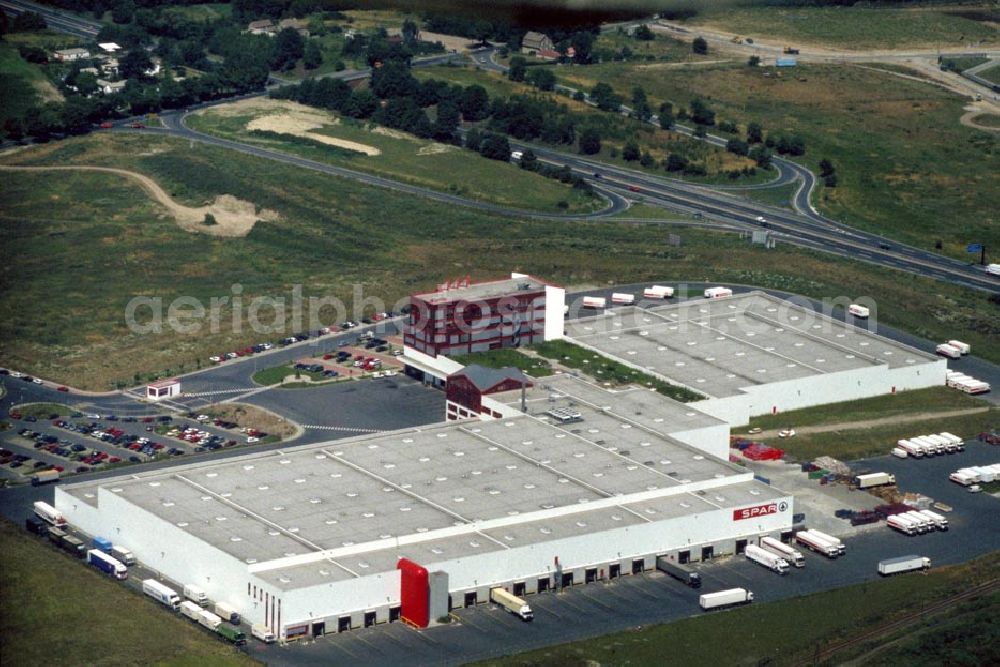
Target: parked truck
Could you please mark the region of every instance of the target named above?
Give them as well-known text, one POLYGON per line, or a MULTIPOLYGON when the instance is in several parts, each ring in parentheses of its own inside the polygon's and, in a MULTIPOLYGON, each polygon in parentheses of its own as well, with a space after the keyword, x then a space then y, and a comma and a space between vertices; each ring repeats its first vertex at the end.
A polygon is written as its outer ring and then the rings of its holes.
POLYGON ((949 528, 949 523, 947 518, 936 512, 929 510, 921 510, 919 512, 933 522, 937 530, 942 531, 947 531, 949 528))
POLYGON ((112 556, 127 566, 133 566, 136 562, 135 557, 131 551, 119 545, 114 545, 110 551, 110 555, 112 556))
POLYGON ((917 570, 927 569, 931 566, 931 562, 930 558, 916 555, 910 555, 887 559, 885 559, 879 562, 877 571, 883 577, 895 574, 917 570))
POLYGON ((1000 264, 991 263, 986 265, 986 272, 991 275, 1000 276, 1000 264))
POLYGON ((87 551, 87 562, 94 567, 114 578, 120 580, 125 580, 128 576, 128 570, 124 565, 112 557, 102 551, 95 549, 87 551))
POLYGON ((583 308, 594 309, 604 309, 606 306, 606 299, 602 297, 595 297, 585 296, 582 300, 582 304, 583 308))
POLYGON ((230 642, 238 646, 246 644, 246 635, 239 628, 224 624, 220 624, 214 629, 218 634, 230 642))
POLYGON ((82 540, 72 535, 64 535, 60 540, 59 547, 76 557, 82 559, 86 558, 87 549, 82 540))
POLYGON ((32 476, 31 480, 32 486, 37 486, 48 483, 58 481, 60 477, 60 472, 57 470, 52 469, 41 471, 32 476))
POLYGON ((864 474, 855 476, 855 483, 859 489, 865 489, 888 485, 892 485, 896 483, 894 475, 882 472, 876 473, 864 474))
POLYGON ((943 356, 954 359, 957 359, 961 357, 961 353, 959 349, 947 343, 943 343, 936 346, 936 353, 943 356))
POLYGON ((649 299, 666 299, 672 297, 674 294, 674 288, 671 286, 654 285, 644 289, 643 297, 649 299))
POLYGON ((60 527, 66 525, 66 521, 62 514, 52 506, 44 502, 38 501, 33 504, 35 515, 50 525, 60 527))
POLYGON ((801 568, 805 566, 805 560, 801 552, 775 538, 769 537, 765 537, 761 539, 761 547, 774 554, 783 558, 790 564, 797 568, 801 568))
POLYGON ((189 584, 184 586, 183 591, 184 597, 193 601, 203 607, 207 605, 208 601, 208 597, 204 590, 195 585, 189 584))
POLYGON ((203 609, 199 612, 197 620, 199 624, 214 631, 222 624, 222 619, 215 614, 207 610, 203 609))
POLYGON ((665 556, 658 556, 656 562, 656 568, 683 583, 693 588, 700 588, 702 583, 699 573, 685 565, 676 563, 670 560, 665 556))
POLYGON ((707 611, 749 603, 754 599, 753 592, 742 588, 734 588, 712 593, 704 594, 699 597, 699 604, 703 610, 707 611))
POLYGON ((844 555, 846 551, 846 548, 843 542, 838 538, 814 529, 808 529, 807 531, 812 535, 833 545, 837 550, 839 555, 844 555))
POLYGON ((865 319, 869 317, 870 313, 870 309, 866 307, 862 306, 858 304, 850 304, 848 308, 848 312, 855 317, 861 319, 865 319))
POLYGON ((832 559, 838 557, 840 553, 839 549, 833 544, 816 536, 808 531, 800 531, 795 534, 794 539, 800 544, 813 551, 832 559))
POLYGON ((113 545, 111 541, 105 538, 99 536, 93 537, 93 542, 94 548, 100 551, 110 555, 113 545))
POLYGON ((962 355, 968 355, 971 351, 971 345, 958 340, 950 340, 946 343, 959 350, 962 355))
POLYGON ((711 299, 726 297, 734 295, 731 289, 721 286, 717 286, 715 287, 704 289, 704 297, 711 299))
POLYGON ((514 595, 501 587, 495 587, 490 590, 490 600, 500 605, 511 613, 519 617, 523 621, 527 622, 533 620, 533 612, 528 604, 521 598, 514 595))
POLYGON ((252 625, 251 630, 252 636, 261 641, 267 644, 274 643, 277 639, 276 634, 267 627, 262 625, 252 625))
POLYGON ((221 617, 223 620, 235 625, 239 625, 241 620, 238 612, 230 605, 224 602, 216 602, 213 609, 215 614, 221 617))
POLYGON ((626 305, 630 305, 634 304, 635 299, 634 295, 625 293, 613 293, 611 299, 613 303, 617 304, 626 305))
POLYGON ((175 591, 167 586, 153 579, 148 579, 143 581, 142 589, 144 593, 161 603, 175 610, 177 610, 181 600, 175 591))
POLYGON ((744 554, 747 559, 782 575, 787 574, 789 564, 784 558, 758 546, 754 545, 748 545, 745 549, 744 554))
POLYGON ((908 536, 912 536, 918 534, 918 530, 917 526, 913 520, 903 515, 892 515, 887 518, 886 522, 889 527, 908 536))
POLYGON ((178 606, 180 613, 184 616, 195 622, 199 620, 200 615, 202 611, 201 607, 195 603, 188 600, 183 600, 178 606))
POLYGON ((48 524, 35 517, 28 517, 25 521, 25 527, 28 532, 38 536, 45 536, 47 533, 48 524))

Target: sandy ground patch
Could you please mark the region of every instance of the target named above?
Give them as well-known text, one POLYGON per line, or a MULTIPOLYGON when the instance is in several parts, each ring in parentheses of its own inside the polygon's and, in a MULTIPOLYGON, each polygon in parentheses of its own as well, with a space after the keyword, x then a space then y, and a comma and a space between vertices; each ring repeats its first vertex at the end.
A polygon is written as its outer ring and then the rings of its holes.
POLYGON ((410 135, 401 131, 381 126, 373 125, 368 128, 371 132, 387 136, 395 139, 406 140, 411 140, 414 138, 410 135))
POLYGON ((278 100, 264 97, 241 100, 212 107, 193 112, 197 115, 209 114, 224 117, 234 117, 257 111, 276 113, 278 112, 316 118, 322 124, 334 125, 339 123, 339 119, 309 106, 286 100, 278 100))
POLYGON ((438 143, 432 143, 421 147, 416 154, 422 156, 440 154, 451 152, 457 148, 450 145, 438 143))
POLYGON ((293 135, 326 144, 362 153, 369 156, 377 156, 381 154, 381 150, 373 146, 316 133, 311 131, 333 123, 326 118, 319 122, 314 118, 306 117, 300 114, 275 114, 255 118, 246 125, 247 130, 260 130, 293 135))
POLYGON ((213 203, 199 207, 187 207, 176 202, 152 179, 139 173, 120 169, 90 166, 42 167, 10 166, 0 165, 0 170, 17 171, 86 171, 111 173, 134 179, 158 202, 165 207, 174 218, 180 228, 188 231, 223 237, 241 237, 247 235, 258 220, 273 221, 280 219, 275 211, 265 209, 258 212, 255 205, 251 202, 242 201, 231 195, 217 195, 213 203), (203 224, 206 214, 213 214, 217 224, 213 225, 203 224))

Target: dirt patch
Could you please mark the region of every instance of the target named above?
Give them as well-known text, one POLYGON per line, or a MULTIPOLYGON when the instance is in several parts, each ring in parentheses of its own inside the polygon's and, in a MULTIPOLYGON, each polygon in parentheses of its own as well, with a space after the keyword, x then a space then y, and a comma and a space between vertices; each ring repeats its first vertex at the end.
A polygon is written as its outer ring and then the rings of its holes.
POLYGON ((223 237, 242 237, 247 235, 258 220, 275 221, 279 219, 279 215, 274 211, 265 209, 258 212, 256 207, 253 203, 240 200, 231 195, 217 195, 213 203, 199 207, 188 207, 175 202, 154 180, 140 173, 120 169, 90 166, 56 167, 29 167, 0 165, 0 170, 19 171, 85 171, 110 173, 124 176, 135 180, 158 202, 165 207, 174 218, 180 228, 188 231, 223 237), (216 225, 205 225, 204 220, 209 213, 215 218, 216 225))
POLYGON ((237 423, 241 427, 252 428, 271 435, 278 435, 284 440, 288 440, 298 435, 302 431, 296 424, 274 413, 253 405, 234 403, 224 403, 210 406, 204 409, 205 413, 220 419, 237 423))
POLYGON ((247 131, 260 130, 278 133, 289 134, 326 144, 362 153, 369 156, 377 156, 381 154, 381 149, 369 145, 312 132, 327 125, 335 125, 330 120, 311 114, 308 118, 301 114, 273 114, 255 118, 246 125, 247 131))
POLYGON ((194 112, 197 115, 209 114, 225 118, 242 116, 255 112, 261 112, 291 114, 318 119, 319 124, 334 125, 340 123, 338 119, 309 106, 289 101, 266 98, 251 98, 215 106, 194 112))
POLYGON ((369 126, 370 131, 374 133, 384 135, 395 139, 406 140, 412 140, 412 136, 401 131, 379 126, 369 126))
POLYGON ((421 147, 417 152, 417 155, 423 156, 441 154, 451 152, 457 148, 446 144, 436 143, 432 143, 421 147))

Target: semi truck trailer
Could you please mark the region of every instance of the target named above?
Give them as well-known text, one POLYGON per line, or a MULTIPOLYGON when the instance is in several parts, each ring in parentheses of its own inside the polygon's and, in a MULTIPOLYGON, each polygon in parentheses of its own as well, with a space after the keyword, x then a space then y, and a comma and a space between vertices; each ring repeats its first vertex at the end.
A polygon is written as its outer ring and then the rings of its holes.
POLYGON ((181 600, 175 591, 167 586, 153 579, 148 579, 143 581, 142 589, 145 594, 149 596, 172 609, 177 610, 181 600))
POLYGON ((656 568, 683 583, 693 588, 700 588, 702 583, 699 573, 688 567, 671 561, 665 556, 658 556, 656 562, 656 568))
POLYGON ((832 559, 840 555, 839 549, 831 543, 819 538, 807 531, 800 531, 795 534, 794 538, 798 543, 815 552, 832 559))
POLYGON ((195 603, 189 600, 184 600, 179 605, 179 610, 181 614, 195 622, 198 621, 202 608, 195 603))
POLYGON ((59 547, 76 557, 82 559, 86 558, 87 549, 82 540, 72 535, 65 535, 60 538, 59 547))
POLYGON ((277 639, 276 634, 267 627, 262 625, 252 625, 251 630, 251 635, 262 642, 267 643, 265 644, 275 643, 277 639))
POLYGON ((731 289, 721 286, 715 287, 704 289, 704 297, 711 299, 726 297, 734 295, 731 289))
POLYGON ((931 562, 930 558, 916 555, 909 555, 895 558, 886 559, 879 562, 877 570, 880 575, 884 577, 895 574, 917 570, 927 569, 931 566, 931 562))
POLYGON ((230 605, 224 602, 217 602, 214 606, 213 611, 225 621, 235 625, 239 625, 241 619, 239 613, 230 605))
POLYGON ((800 568, 805 566, 805 560, 802 554, 797 550, 775 538, 769 537, 765 537, 761 539, 761 547, 785 559, 787 562, 795 567, 800 568))
POLYGON ((519 617, 523 621, 528 622, 533 620, 533 612, 528 604, 521 598, 514 595, 501 587, 495 587, 490 590, 490 599, 504 608, 511 613, 519 617))
POLYGON ((958 340, 950 340, 946 343, 959 350, 962 355, 968 355, 971 351, 971 345, 958 340))
POLYGON ((102 551, 95 549, 87 551, 87 562, 96 568, 116 579, 121 580, 127 579, 128 575, 128 570, 124 565, 112 557, 102 551))
POLYGON ((622 293, 613 293, 611 299, 613 303, 617 304, 626 305, 630 305, 634 304, 635 299, 634 295, 630 294, 622 293))
POLYGON ((936 346, 936 353, 949 358, 956 359, 961 357, 961 353, 959 349, 954 347, 947 343, 943 343, 936 346))
POLYGON ((184 586, 183 591, 184 597, 193 601, 203 607, 207 605, 208 601, 208 595, 198 586, 189 584, 184 586))
POLYGON ((66 520, 60 512, 50 505, 44 502, 36 501, 33 506, 35 515, 50 525, 60 527, 66 525, 66 520))
POLYGON ((58 481, 60 477, 59 470, 47 470, 41 471, 31 477, 32 486, 37 486, 48 483, 58 481))
POLYGON ((949 528, 949 524, 947 518, 936 512, 929 510, 920 510, 919 512, 931 520, 939 531, 947 531, 949 528))
POLYGON ((742 588, 734 588, 712 593, 704 594, 699 597, 699 604, 704 611, 719 609, 749 603, 754 599, 753 592, 742 588))
POLYGON ((672 297, 674 294, 674 288, 670 286, 654 285, 645 289, 643 294, 644 298, 653 299, 666 299, 672 297))
POLYGON ((814 529, 807 529, 807 532, 814 536, 831 544, 837 549, 839 555, 844 555, 846 551, 846 548, 843 542, 838 538, 814 529))
POLYGON ((602 297, 591 297, 583 297, 582 304, 583 308, 594 309, 604 309, 606 306, 606 299, 602 297))
POLYGON ((891 485, 897 483, 894 475, 882 472, 858 475, 854 478, 857 488, 862 489, 872 488, 880 486, 891 485))
POLYGON ((850 304, 848 310, 849 313, 855 317, 862 319, 868 318, 870 314, 869 308, 862 306, 858 304, 850 304))
POLYGON ((207 610, 203 609, 198 613, 198 623, 203 626, 215 631, 222 623, 222 619, 215 614, 207 610))
POLYGON ((744 554, 747 559, 782 575, 787 573, 789 566, 788 562, 782 557, 760 547, 755 545, 748 545, 745 549, 744 554))
POLYGON ((121 546, 115 545, 110 549, 110 555, 112 556, 127 566, 135 565, 136 560, 131 551, 121 546))
POLYGON ((906 535, 910 536, 918 534, 918 529, 914 522, 910 519, 902 515, 893 515, 888 517, 886 521, 888 526, 906 535))

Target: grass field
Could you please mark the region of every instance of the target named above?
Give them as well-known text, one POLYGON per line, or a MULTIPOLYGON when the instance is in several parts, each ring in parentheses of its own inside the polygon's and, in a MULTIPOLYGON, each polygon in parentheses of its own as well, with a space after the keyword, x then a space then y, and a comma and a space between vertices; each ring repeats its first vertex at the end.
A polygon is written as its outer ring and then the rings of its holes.
POLYGON ((965 259, 964 246, 973 241, 1000 247, 1000 210, 991 204, 1000 188, 1000 145, 996 136, 958 124, 966 101, 937 87, 902 78, 891 73, 849 66, 821 65, 801 66, 779 78, 763 76, 767 68, 721 65, 692 70, 673 70, 667 77, 653 69, 617 64, 557 70, 564 83, 586 88, 598 81, 613 81, 620 93, 642 84, 656 107, 661 101, 672 101, 676 108, 686 107, 694 96, 703 96, 721 119, 730 118, 744 124, 756 120, 770 133, 801 133, 808 151, 801 161, 818 173, 818 162, 826 157, 834 164, 840 184, 835 189, 821 187, 813 202, 825 213, 857 227, 886 234, 922 248, 933 249, 936 240, 942 239, 944 253, 965 259))
POLYGON ((987 127, 1000 128, 1000 116, 989 114, 981 114, 972 118, 974 122, 987 127))
POLYGON ((690 44, 672 39, 662 34, 654 33, 654 39, 646 41, 637 39, 616 31, 601 33, 595 41, 593 47, 594 53, 599 53, 605 49, 619 54, 625 46, 632 52, 634 61, 663 61, 680 62, 684 61, 697 62, 713 59, 714 55, 707 56, 694 54, 690 44))
POLYGON ((792 199, 800 183, 796 182, 785 185, 772 188, 754 190, 748 190, 743 192, 739 192, 738 195, 756 202, 780 207, 788 209, 792 208, 792 199))
POLYGON ((509 349, 500 349, 454 357, 455 361, 464 365, 475 364, 491 368, 498 368, 515 367, 534 377, 542 377, 551 375, 552 371, 547 361, 529 356, 517 350, 509 349))
POLYGON ((0 108, 0 129, 9 118, 23 117, 25 112, 42 100, 42 90, 54 89, 37 66, 30 64, 20 57, 16 47, 0 41, 0 99, 4 100, 0 108))
POLYGON ((1000 84, 1000 61, 997 64, 993 66, 980 71, 977 76, 997 84, 1000 84))
POLYGON ((70 406, 64 404, 52 403, 31 403, 18 406, 17 409, 24 417, 32 416, 41 419, 49 419, 52 414, 60 416, 67 416, 75 412, 70 406))
POLYGON ((968 440, 974 439, 980 432, 1000 427, 1000 408, 992 408, 989 412, 953 417, 947 417, 889 425, 806 434, 800 433, 793 437, 770 443, 783 449, 792 456, 802 461, 810 461, 825 454, 841 460, 851 460, 871 456, 888 454, 898 440, 914 436, 934 433, 949 432, 968 440))
POLYGON ((160 605, 50 546, 46 541, 30 536, 3 518, 0 522, 0 548, 4 556, 4 567, 0 569, 0 632, 3 636, 4 663, 14 665, 68 664, 81 665, 191 665, 246 666, 260 664, 176 614, 165 610, 160 605), (53 629, 40 637, 39 628, 53 629))
MULTIPOLYGON (((968 588, 969 582, 995 579, 1000 573, 1000 555, 992 554, 962 565, 931 569, 924 575, 910 574, 792 599, 743 607, 727 612, 686 619, 670 624, 644 627, 475 664, 511 667, 543 665, 577 666, 592 665, 644 665, 665 664, 665 655, 671 664, 742 666, 816 664, 813 655, 860 632, 893 622, 968 588)), ((1000 644, 996 640, 996 623, 990 621, 1000 610, 1000 593, 995 593, 950 607, 944 613, 916 621, 837 654, 820 664, 844 664, 848 659, 902 639, 901 643, 892 645, 880 658, 888 658, 917 638, 917 632, 929 627, 940 628, 937 644, 927 643, 927 651, 910 659, 859 664, 912 665, 963 664, 995 664, 1000 658, 1000 644), (977 632, 966 632, 965 643, 956 646, 948 631, 962 631, 975 619, 977 632), (952 662, 943 660, 945 649, 964 652, 964 658, 952 662)))
POLYGON ((241 104, 239 113, 224 105, 189 118, 188 123, 194 129, 243 142, 292 153, 323 162, 340 165, 473 199, 533 210, 583 212, 594 210, 604 205, 601 199, 585 195, 569 186, 520 169, 515 165, 486 159, 462 148, 419 139, 401 132, 381 133, 377 127, 328 113, 288 103, 269 102, 265 105, 254 107, 241 104), (307 110, 310 115, 321 116, 329 120, 329 124, 315 130, 314 134, 345 140, 377 148, 382 154, 370 156, 357 153, 349 155, 339 148, 259 136, 247 130, 247 124, 259 117, 281 114, 281 108, 307 110), (564 210, 558 202, 569 204, 564 210))
MULTIPOLYGON (((363 296, 384 300, 387 310, 398 310, 397 300, 411 293, 432 288, 442 277, 471 274, 474 279, 494 278, 518 269, 565 285, 684 281, 752 284, 815 297, 873 295, 894 307, 880 310, 881 321, 932 339, 959 338, 973 345, 978 355, 999 362, 1000 310, 978 292, 789 247, 763 251, 734 236, 684 228, 680 248, 650 241, 649 227, 631 223, 534 221, 500 218, 377 189, 224 150, 153 135, 103 135, 78 138, 23 150, 7 157, 8 162, 107 165, 136 170, 153 178, 179 203, 197 206, 223 192, 278 212, 281 220, 260 223, 244 238, 219 238, 185 232, 132 181, 101 173, 67 173, 44 179, 34 174, 5 173, 0 203, 0 312, 17 314, 0 320, 0 358, 2 365, 82 388, 106 390, 116 382, 131 386, 156 375, 168 376, 207 365, 209 355, 296 333, 254 333, 243 319, 234 333, 230 306, 223 306, 217 333, 206 322, 198 333, 132 333, 124 324, 125 307, 133 296, 161 297, 164 309, 179 295, 196 297, 208 308, 211 297, 231 297, 233 284, 241 285, 244 305, 256 295, 290 298, 293 285, 303 285, 303 296, 332 296, 352 305, 355 285, 363 296)), ((324 311, 312 329, 365 315, 324 311)), ((259 317, 264 325, 275 322, 266 309, 259 317)))
POLYGON ((895 6, 879 8, 861 6, 849 7, 730 7, 705 10, 686 22, 692 27, 702 25, 760 39, 785 39, 792 45, 810 44, 836 47, 842 49, 879 49, 981 46, 996 45, 998 41, 997 29, 986 21, 988 12, 992 9, 995 22, 995 4, 983 3, 977 7, 982 10, 980 21, 960 14, 974 14, 977 6, 926 7, 905 10, 895 6))
POLYGON ((757 427, 767 430, 790 427, 811 426, 882 418, 895 416, 983 407, 989 404, 961 392, 944 387, 933 387, 859 400, 836 403, 795 410, 780 414, 755 417, 750 420, 749 427, 757 427))

